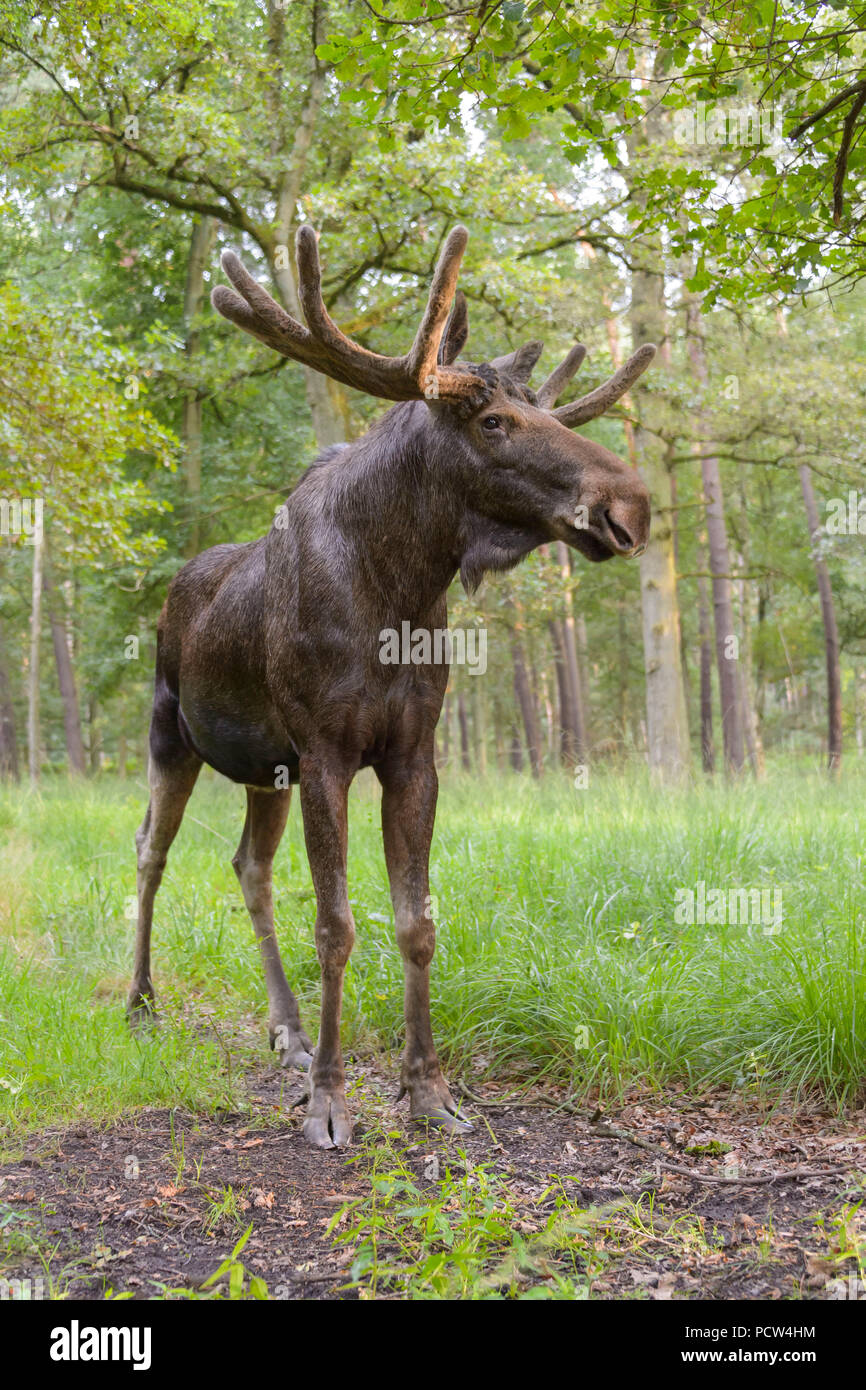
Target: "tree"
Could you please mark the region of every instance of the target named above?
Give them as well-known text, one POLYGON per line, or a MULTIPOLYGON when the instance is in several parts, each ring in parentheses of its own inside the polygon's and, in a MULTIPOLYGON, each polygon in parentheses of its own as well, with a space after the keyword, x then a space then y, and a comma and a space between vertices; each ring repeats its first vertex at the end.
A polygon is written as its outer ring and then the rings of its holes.
POLYGON ((6 638, 4 625, 0 619, 0 780, 20 781, 19 758, 15 722, 15 716, 8 665, 8 643, 6 638))
MULTIPOLYGON (((636 454, 651 492, 653 519, 650 542, 640 562, 645 666, 648 752, 650 768, 658 776, 677 781, 689 769, 690 755, 681 658, 682 649, 677 584, 672 474, 669 455, 642 423, 633 435, 636 454)), ((654 234, 633 269, 629 318, 634 343, 649 341, 664 344, 667 337, 666 309, 664 295, 664 260, 660 238, 654 234)), ((644 197, 635 180, 643 158, 664 135, 661 111, 650 107, 643 127, 632 132, 627 142, 629 163, 623 174, 633 203, 639 207, 644 197)))
MULTIPOLYGON (((715 641, 720 697, 725 768, 734 773, 741 771, 744 761, 744 751, 741 692, 737 664, 739 656, 732 600, 731 565, 725 521, 721 474, 718 459, 704 441, 700 450, 708 543, 708 551, 712 583, 715 641)), ((708 373, 702 335, 701 315, 697 297, 690 296, 687 305, 688 350, 696 380, 705 389, 708 373)))
POLYGON ((799 472, 810 538, 812 544, 824 631, 827 681, 828 738, 827 745, 829 769, 837 774, 841 766, 842 748, 842 701, 838 630, 828 567, 820 552, 819 545, 821 530, 809 465, 802 463, 799 472))
POLYGON ((42 578, 43 599, 47 608, 52 637, 58 681, 63 708, 65 739, 69 768, 73 773, 84 776, 86 768, 78 698, 71 654, 69 648, 66 624, 58 602, 58 595, 52 583, 48 566, 43 563, 42 578))
MULTIPOLYGON (((86 315, 76 318, 27 304, 11 286, 0 287, 0 429, 5 444, 0 470, 0 494, 4 502, 4 526, 13 552, 31 553, 27 718, 29 775, 38 781, 41 758, 40 705, 40 649, 43 590, 47 593, 64 713, 67 751, 73 769, 85 771, 76 690, 64 624, 53 604, 53 591, 44 574, 45 535, 50 534, 57 565, 86 563, 95 570, 104 569, 112 559, 139 562, 158 551, 160 541, 153 534, 133 532, 140 519, 161 506, 141 481, 126 474, 129 453, 156 459, 157 466, 173 466, 173 438, 138 401, 124 397, 122 380, 138 382, 128 357, 108 343, 96 324, 86 315)), ((11 744, 14 722, 7 705, 4 763, 12 769, 16 763, 11 744)))

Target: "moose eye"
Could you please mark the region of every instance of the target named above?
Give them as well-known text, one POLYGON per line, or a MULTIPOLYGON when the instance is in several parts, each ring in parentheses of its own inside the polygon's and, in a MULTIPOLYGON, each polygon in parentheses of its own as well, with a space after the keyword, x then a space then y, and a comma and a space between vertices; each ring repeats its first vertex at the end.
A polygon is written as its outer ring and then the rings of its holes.
POLYGON ((496 415, 489 415, 483 419, 482 424, 484 429, 491 432, 501 428, 501 418, 496 415))

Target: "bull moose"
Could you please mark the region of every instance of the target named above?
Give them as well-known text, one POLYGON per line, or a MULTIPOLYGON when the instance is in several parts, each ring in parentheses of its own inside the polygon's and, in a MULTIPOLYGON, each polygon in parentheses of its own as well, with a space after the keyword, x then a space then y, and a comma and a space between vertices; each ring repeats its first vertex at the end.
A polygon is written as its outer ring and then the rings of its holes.
POLYGON ((266 536, 248 544, 220 544, 195 557, 173 578, 158 626, 155 689, 149 738, 149 806, 137 835, 139 899, 134 973, 126 1007, 133 1022, 153 1011, 150 946, 154 898, 202 761, 247 789, 246 819, 233 863, 261 950, 267 984, 270 1041, 283 1065, 308 1072, 305 1137, 319 1148, 343 1147, 351 1138, 340 1033, 343 974, 356 934, 347 892, 347 797, 357 770, 372 765, 381 784, 383 839, 398 942, 404 965, 406 1035, 399 1094, 410 1096, 411 1116, 457 1133, 471 1126, 452 1098, 435 1051, 429 1005, 429 973, 436 935, 429 909, 428 866, 437 794, 433 738, 448 679, 447 664, 386 664, 380 658, 379 634, 408 620, 413 630, 446 628, 446 591, 457 572, 471 593, 485 572, 507 570, 542 543, 561 539, 594 562, 641 553, 649 539, 649 492, 635 471, 599 444, 570 432, 610 408, 648 366, 656 348, 644 344, 607 382, 571 404, 555 405, 585 355, 577 345, 535 393, 527 384, 543 345, 534 341, 486 364, 457 361, 469 334, 466 300, 455 288, 468 234, 458 225, 444 241, 421 322, 408 354, 389 359, 344 337, 323 306, 316 233, 306 224, 297 233, 298 295, 308 327, 289 316, 228 251, 221 262, 231 285, 214 288, 211 301, 219 313, 278 352, 351 387, 397 404, 352 444, 328 448, 303 474, 266 536), (292 784, 298 784, 316 905, 315 939, 322 980, 321 1024, 314 1050, 281 962, 273 921, 272 862, 286 823, 292 784))

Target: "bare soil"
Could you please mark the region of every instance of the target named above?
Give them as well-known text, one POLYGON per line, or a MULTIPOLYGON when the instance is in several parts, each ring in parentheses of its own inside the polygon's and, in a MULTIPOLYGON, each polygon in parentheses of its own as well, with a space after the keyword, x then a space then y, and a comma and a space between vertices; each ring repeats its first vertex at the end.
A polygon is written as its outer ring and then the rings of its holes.
MULTIPOLYGON (((817 1107, 763 1114, 757 1102, 725 1092, 692 1099, 677 1094, 636 1096, 602 1117, 551 1109, 565 1098, 552 1092, 528 1094, 519 1105, 496 1103, 502 1086, 475 1086, 475 1132, 459 1143, 469 1159, 505 1177, 530 1238, 546 1208, 539 1198, 556 1176, 577 1205, 614 1214, 595 1225, 593 1296, 720 1299, 841 1298, 857 1295, 855 1245, 866 1237, 857 1208, 866 1190, 866 1112, 840 1117, 817 1107), (617 1216, 640 1198, 645 1224, 617 1225, 617 1216), (607 1133, 610 1128, 628 1132, 652 1150, 607 1133)), ((165 1289, 194 1289, 213 1273, 248 1223, 254 1227, 241 1257, 248 1268, 267 1282, 271 1297, 315 1299, 357 1298, 345 1285, 347 1258, 324 1229, 345 1201, 369 1192, 368 1176, 354 1149, 343 1153, 312 1151, 301 1137, 302 1113, 287 1106, 294 1079, 268 1067, 251 1074, 249 1111, 205 1117, 177 1111, 147 1110, 104 1128, 85 1126, 42 1133, 29 1155, 0 1167, 0 1214, 8 1231, 24 1232, 2 1272, 8 1277, 52 1277, 56 1291, 76 1299, 102 1299, 108 1289, 150 1299, 165 1289), (221 1196, 230 1186, 238 1196, 241 1211, 214 1217, 221 1196)), ((394 1079, 357 1060, 351 1068, 356 1136, 374 1124, 398 1130, 405 1123, 406 1103, 396 1107, 394 1079)), ((441 1165, 461 1160, 454 1147, 435 1135, 408 1129, 409 1160, 421 1186, 433 1190, 430 1156, 437 1153, 441 1165)))

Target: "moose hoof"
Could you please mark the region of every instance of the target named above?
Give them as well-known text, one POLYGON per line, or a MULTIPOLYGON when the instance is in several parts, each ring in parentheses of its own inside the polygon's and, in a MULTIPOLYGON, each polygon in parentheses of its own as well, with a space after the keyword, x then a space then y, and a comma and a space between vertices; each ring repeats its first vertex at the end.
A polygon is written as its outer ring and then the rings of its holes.
POLYGON ((133 987, 129 993, 126 1004, 126 1016, 128 1025, 132 1031, 143 1031, 152 1027, 157 1021, 158 1017, 156 1012, 152 993, 145 993, 133 987))
POLYGON ((422 1114, 411 1114, 412 1123, 416 1124, 435 1127, 445 1134, 451 1136, 459 1135, 473 1132, 474 1128, 468 1119, 458 1110, 451 1111, 443 1106, 432 1109, 422 1114))
POLYGON ((348 1147, 352 1132, 352 1120, 343 1093, 315 1089, 310 1099, 303 1129, 305 1139, 313 1146, 324 1149, 348 1147))
POLYGON ((312 1043, 303 1030, 295 1030, 286 1025, 279 1025, 269 1029, 270 1048, 278 1053, 280 1067, 286 1069, 296 1068, 305 1072, 309 1070, 312 1062, 312 1043))
POLYGON ((457 1135, 472 1132, 473 1126, 454 1101, 444 1080, 441 1077, 405 1088, 410 1090, 411 1098, 410 1117, 413 1123, 437 1127, 446 1135, 457 1135))

